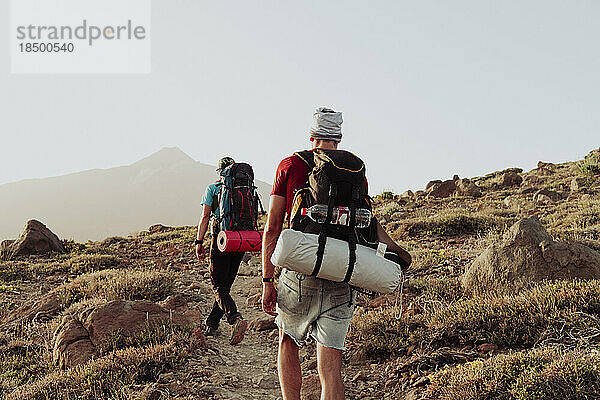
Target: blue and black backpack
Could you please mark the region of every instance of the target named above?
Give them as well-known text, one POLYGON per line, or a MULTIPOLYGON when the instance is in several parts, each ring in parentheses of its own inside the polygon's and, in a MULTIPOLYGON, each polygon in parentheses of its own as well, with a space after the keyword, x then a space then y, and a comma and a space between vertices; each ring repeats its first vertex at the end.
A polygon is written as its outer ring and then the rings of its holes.
POLYGON ((220 230, 225 231, 244 231, 257 230, 258 208, 264 213, 264 211, 254 184, 254 174, 252 166, 246 163, 234 163, 220 172, 222 184, 218 194, 218 201, 220 216, 216 221, 220 230))

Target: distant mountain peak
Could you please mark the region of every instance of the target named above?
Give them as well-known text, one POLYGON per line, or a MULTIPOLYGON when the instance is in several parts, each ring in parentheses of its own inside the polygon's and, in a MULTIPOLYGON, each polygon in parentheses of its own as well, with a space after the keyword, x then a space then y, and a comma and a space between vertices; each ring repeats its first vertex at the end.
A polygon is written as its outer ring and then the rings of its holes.
POLYGON ((165 147, 160 150, 144 158, 133 164, 139 166, 151 166, 153 165, 160 166, 177 164, 186 163, 195 163, 196 161, 180 149, 177 147, 165 147))

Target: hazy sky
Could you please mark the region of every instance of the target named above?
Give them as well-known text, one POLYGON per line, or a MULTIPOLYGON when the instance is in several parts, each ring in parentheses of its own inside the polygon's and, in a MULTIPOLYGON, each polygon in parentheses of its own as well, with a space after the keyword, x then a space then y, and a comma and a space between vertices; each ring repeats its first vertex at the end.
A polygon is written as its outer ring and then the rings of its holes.
MULTIPOLYGON (((342 147, 363 156, 373 192, 423 188, 429 179, 479 175, 513 166, 532 169, 539 159, 557 162, 578 159, 600 145, 600 1, 592 0, 359 1, 243 1, 153 0, 152 75, 10 75, 8 28, 0 36, 0 183, 129 164, 165 146, 177 146, 198 161, 214 164, 224 153, 254 164, 258 178, 271 181, 279 159, 309 145, 307 134, 315 107, 325 105, 344 112, 342 147)), ((0 1, 0 27, 9 26, 9 1, 0 1)))

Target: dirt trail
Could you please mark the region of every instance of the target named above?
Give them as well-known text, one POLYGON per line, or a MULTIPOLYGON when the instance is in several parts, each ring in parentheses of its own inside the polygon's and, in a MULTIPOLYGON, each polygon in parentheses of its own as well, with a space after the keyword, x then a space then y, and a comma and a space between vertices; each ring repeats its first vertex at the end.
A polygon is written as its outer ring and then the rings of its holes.
MULTIPOLYGON (((234 347, 229 344, 230 334, 230 327, 224 319, 216 337, 208 339, 209 345, 219 352, 216 356, 212 375, 215 381, 206 388, 216 393, 214 399, 277 399, 281 398, 276 366, 277 340, 276 331, 265 331, 259 332, 249 329, 243 341, 234 347)), ((237 305, 244 318, 251 321, 257 318, 266 318, 264 313, 246 305, 248 286, 252 287, 258 279, 254 277, 238 276, 232 290, 232 294, 237 305)))
MULTIPOLYGON (((282 398, 278 382, 276 360, 278 339, 276 330, 256 331, 249 329, 243 341, 235 346, 229 345, 230 327, 223 318, 219 330, 219 334, 213 338, 208 338, 209 350, 205 353, 193 357, 184 368, 188 372, 182 383, 188 386, 188 393, 192 392, 200 394, 208 399, 255 399, 276 400, 282 398)), ((232 289, 232 295, 242 315, 249 321, 268 318, 258 304, 248 306, 247 298, 260 293, 261 283, 258 258, 254 255, 249 264, 243 263, 240 269, 242 275, 238 275, 232 289)), ((367 382, 363 378, 359 381, 352 378, 360 371, 374 377, 383 373, 377 365, 354 365, 344 362, 343 372, 346 388, 346 399, 372 399, 391 398, 383 394, 375 381, 367 382)), ((197 302, 190 302, 190 306, 197 308, 208 314, 213 301, 206 264, 192 270, 181 272, 181 279, 187 287, 183 292, 197 302)), ((311 343, 300 350, 303 376, 303 399, 319 399, 320 393, 316 368, 315 344, 311 343)))
MULTIPOLYGON (((281 399, 276 367, 277 335, 275 330, 263 331, 248 330, 244 339, 240 344, 233 346, 229 344, 231 328, 223 318, 217 336, 206 338, 210 349, 192 357, 185 367, 186 375, 182 384, 190 391, 209 399, 259 399, 272 400, 281 399)), ((210 283, 207 272, 207 267, 204 263, 196 268, 180 272, 183 293, 191 299, 189 306, 202 310, 205 315, 209 313, 213 300, 210 283)), ((260 284, 260 277, 238 275, 232 289, 232 295, 240 312, 250 322, 256 319, 264 319, 268 316, 256 307, 246 304, 248 296, 259 292, 260 284)), ((249 271, 250 267, 244 262, 241 268, 249 271)), ((185 371, 178 371, 179 375, 185 371)), ((257 270, 252 274, 258 274, 257 270)))

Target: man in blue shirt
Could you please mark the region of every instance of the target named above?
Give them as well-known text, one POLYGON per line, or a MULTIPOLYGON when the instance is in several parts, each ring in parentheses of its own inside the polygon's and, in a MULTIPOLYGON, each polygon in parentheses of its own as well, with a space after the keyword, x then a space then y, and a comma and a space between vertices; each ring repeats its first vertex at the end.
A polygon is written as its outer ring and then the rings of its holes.
MULTIPOLYGON (((211 312, 207 318, 205 334, 213 337, 217 332, 219 323, 222 317, 226 316, 228 322, 232 327, 230 344, 235 345, 242 341, 247 327, 247 321, 242 318, 230 293, 231 288, 236 276, 244 254, 243 252, 222 252, 218 249, 216 239, 219 232, 219 225, 216 221, 220 216, 218 200, 220 191, 223 184, 220 180, 207 187, 202 200, 203 212, 198 228, 196 243, 196 253, 199 260, 203 260, 206 256, 203 244, 203 239, 208 228, 209 222, 212 218, 211 241, 209 253, 210 267, 210 274, 215 300, 211 312)), ((218 161, 217 174, 234 163, 233 158, 225 157, 218 161)))

